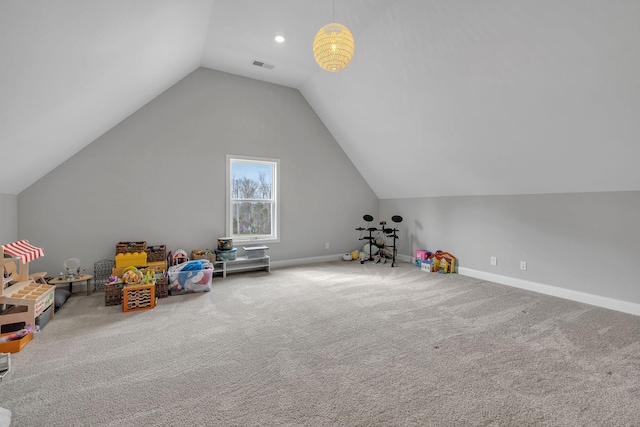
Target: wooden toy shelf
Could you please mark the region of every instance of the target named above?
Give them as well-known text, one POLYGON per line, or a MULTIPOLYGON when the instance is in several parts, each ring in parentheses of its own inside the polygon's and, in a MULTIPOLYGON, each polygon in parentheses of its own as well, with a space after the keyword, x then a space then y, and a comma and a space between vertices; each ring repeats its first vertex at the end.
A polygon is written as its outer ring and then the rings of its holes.
MULTIPOLYGON (((28 274, 28 266, 30 262, 44 255, 44 251, 40 248, 30 245, 26 239, 0 246, 0 254, 3 264, 3 270, 11 275, 5 282, 4 276, 0 291, 0 305, 7 307, 0 314, 0 326, 21 322, 28 324, 35 325, 36 317, 43 313, 47 308, 53 304, 55 295, 55 286, 44 283, 36 283, 33 277, 28 274), (20 269, 13 271, 15 267, 14 260, 4 258, 5 253, 18 260, 20 269)), ((53 309, 49 317, 53 320, 53 309)), ((41 273, 42 277, 47 273, 41 273)))
MULTIPOLYGON (((37 283, 30 281, 20 282, 13 285, 4 290, 4 295, 0 297, 1 303, 12 306, 0 314, 0 325, 4 325, 21 322, 28 324, 35 325, 35 319, 50 306, 54 303, 55 286, 37 283)), ((53 318, 53 312, 51 312, 51 318, 53 318)))

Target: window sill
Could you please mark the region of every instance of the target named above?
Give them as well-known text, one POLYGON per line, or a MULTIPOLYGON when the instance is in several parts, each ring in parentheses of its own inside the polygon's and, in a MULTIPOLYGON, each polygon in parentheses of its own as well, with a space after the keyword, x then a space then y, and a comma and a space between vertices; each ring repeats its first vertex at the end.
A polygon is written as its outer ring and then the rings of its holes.
POLYGON ((233 241, 234 246, 241 244, 247 245, 252 244, 258 244, 275 243, 279 243, 280 240, 278 238, 253 239, 239 239, 235 237, 234 236, 233 241))

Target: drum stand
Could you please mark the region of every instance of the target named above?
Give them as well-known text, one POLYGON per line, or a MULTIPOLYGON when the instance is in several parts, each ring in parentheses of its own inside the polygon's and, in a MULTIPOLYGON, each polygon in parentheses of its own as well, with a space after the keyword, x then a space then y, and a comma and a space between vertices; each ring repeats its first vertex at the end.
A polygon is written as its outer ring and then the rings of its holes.
MULTIPOLYGON (((395 267, 396 256, 397 252, 396 241, 398 238, 397 231, 398 233, 398 228, 394 226, 394 228, 385 228, 386 221, 380 221, 381 228, 379 230, 374 227, 365 228, 361 227, 356 228, 357 231, 368 231, 369 236, 360 237, 360 240, 369 240, 369 250, 368 259, 359 261, 363 264, 368 261, 373 261, 372 253, 372 242, 375 238, 371 235, 375 231, 381 231, 389 238, 393 238, 393 246, 391 267, 395 267)), ((403 218, 397 215, 392 216, 392 221, 398 223, 402 222, 403 218)), ((363 218, 366 222, 370 223, 374 218, 370 215, 364 215, 363 218)))
MULTIPOLYGON (((392 262, 391 267, 395 267, 396 256, 397 250, 396 245, 396 241, 398 238, 397 234, 398 230, 396 226, 394 226, 394 228, 390 230, 392 234, 388 234, 387 237, 393 238, 393 243, 392 262)), ((394 215, 393 217, 392 215, 392 221, 398 223, 402 222, 403 218, 402 217, 398 215, 394 215)))
MULTIPOLYGON (((368 240, 369 242, 369 251, 368 258, 365 260, 361 260, 360 263, 363 264, 368 261, 372 261, 373 260, 371 252, 372 252, 372 240, 374 239, 372 235, 372 232, 378 230, 374 227, 369 227, 365 230, 369 232, 369 236, 362 237, 358 240, 368 240)), ((374 218, 370 215, 364 215, 363 218, 366 222, 370 223, 373 219, 374 218)), ((358 231, 364 231, 365 229, 366 228, 359 227, 355 229, 358 231)))
POLYGON ((387 235, 387 237, 392 238, 393 238, 393 243, 392 260, 391 267, 395 267, 395 263, 397 250, 396 245, 396 241, 398 238, 397 233, 398 229, 394 227, 391 231, 394 234, 387 235))

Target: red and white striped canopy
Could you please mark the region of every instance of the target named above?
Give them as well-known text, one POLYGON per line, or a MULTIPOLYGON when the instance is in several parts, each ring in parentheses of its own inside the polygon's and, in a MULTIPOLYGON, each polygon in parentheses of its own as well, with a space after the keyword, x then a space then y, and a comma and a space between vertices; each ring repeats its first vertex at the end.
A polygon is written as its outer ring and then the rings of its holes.
POLYGON ((12 256, 19 258, 25 264, 30 262, 40 257, 44 256, 44 250, 40 248, 30 245, 26 239, 19 241, 3 245, 4 252, 12 256))

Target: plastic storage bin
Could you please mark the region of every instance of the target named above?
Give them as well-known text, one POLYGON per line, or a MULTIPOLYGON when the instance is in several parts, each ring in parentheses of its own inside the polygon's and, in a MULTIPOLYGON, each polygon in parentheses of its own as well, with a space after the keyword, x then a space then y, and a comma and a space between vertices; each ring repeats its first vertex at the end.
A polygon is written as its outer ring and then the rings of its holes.
POLYGON ((263 245, 264 246, 261 246, 243 247, 243 248, 248 259, 263 258, 266 254, 266 250, 270 249, 268 247, 263 245))
POLYGON ((180 265, 171 267, 168 272, 168 294, 175 295, 187 293, 202 292, 206 292, 211 291, 214 268, 202 268, 204 266, 212 264, 204 260, 202 261, 189 261, 180 265))
POLYGON ((230 250, 225 251, 217 250, 216 251, 216 257, 218 261, 232 261, 237 259, 237 248, 233 248, 230 250))

